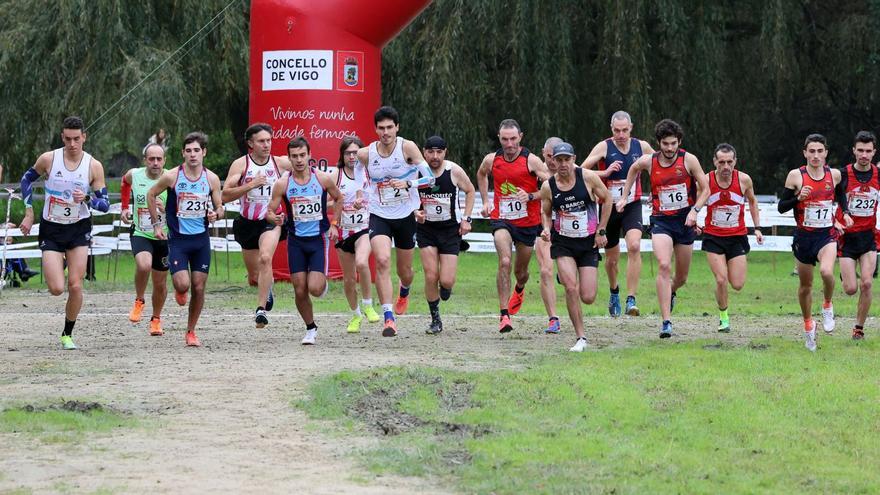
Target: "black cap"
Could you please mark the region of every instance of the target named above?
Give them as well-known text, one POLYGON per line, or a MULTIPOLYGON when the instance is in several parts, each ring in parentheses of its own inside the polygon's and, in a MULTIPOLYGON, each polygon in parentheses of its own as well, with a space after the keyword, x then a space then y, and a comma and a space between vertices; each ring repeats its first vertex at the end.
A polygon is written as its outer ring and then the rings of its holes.
POLYGON ((423 148, 426 149, 440 149, 444 150, 447 149, 447 144, 445 140, 439 136, 435 135, 428 138, 425 142, 423 148))

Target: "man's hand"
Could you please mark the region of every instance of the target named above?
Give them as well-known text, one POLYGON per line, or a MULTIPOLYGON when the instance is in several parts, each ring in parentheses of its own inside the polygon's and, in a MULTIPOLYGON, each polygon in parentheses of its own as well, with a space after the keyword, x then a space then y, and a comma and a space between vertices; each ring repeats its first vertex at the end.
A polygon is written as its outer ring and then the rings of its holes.
POLYGON ((521 188, 517 188, 517 192, 514 196, 519 202, 523 203, 527 203, 529 200, 529 193, 528 193, 521 188))
POLYGON ((214 210, 208 210, 207 214, 207 218, 209 222, 209 223, 213 223, 217 220, 218 216, 217 212, 214 210))
POLYGON ((329 240, 334 243, 336 242, 336 241, 339 237, 339 232, 337 226, 333 225, 332 224, 328 230, 329 240))
POLYGON ((162 240, 167 240, 167 235, 164 229, 161 225, 158 225, 153 227, 154 234, 157 239, 162 240))
POLYGON ((407 181, 402 180, 398 179, 393 179, 388 182, 388 183, 392 188, 397 189, 408 189, 409 187, 407 181))
POLYGON ((604 248, 607 244, 608 240, 606 235, 601 235, 597 233, 594 237, 594 247, 599 248, 604 248))
POLYGON ((122 211, 121 210, 120 218, 121 222, 125 224, 131 224, 132 217, 131 214, 131 210, 127 208, 122 211))
POLYGON ((262 172, 258 172, 256 176, 249 182, 247 184, 251 190, 264 185, 267 183, 266 177, 262 172))
POLYGON ((618 213, 623 213, 624 210, 627 204, 627 198, 625 197, 620 198, 615 205, 615 207, 618 213))
POLYGON ((544 228, 541 233, 541 238, 546 242, 550 242, 550 232, 548 229, 544 228))
POLYGON ((34 216, 33 209, 27 208, 25 211, 25 215, 20 224, 19 227, 21 231, 24 235, 29 235, 34 222, 34 216))
POLYGON ((809 197, 812 190, 812 186, 804 186, 800 191, 797 197, 798 201, 803 201, 809 197))
POLYGON ((490 202, 485 202, 482 207, 481 209, 481 213, 482 217, 487 219, 490 218, 491 213, 494 208, 494 205, 490 202))
POLYGON ((697 213, 693 208, 691 208, 687 215, 685 223, 685 226, 691 227, 695 227, 696 225, 697 213))
POLYGON ((762 245, 763 245, 764 238, 762 232, 759 230, 755 230, 755 235, 757 244, 762 245))
POLYGON ((471 223, 466 220, 463 220, 460 222, 459 235, 463 237, 467 235, 472 230, 472 226, 471 223))
POLYGON ((422 224, 425 223, 426 219, 426 214, 424 210, 417 210, 413 213, 415 214, 415 219, 418 223, 422 224))
POLYGON ((72 194, 72 198, 75 204, 81 204, 85 197, 85 194, 81 189, 77 188, 75 189, 74 189, 72 194))

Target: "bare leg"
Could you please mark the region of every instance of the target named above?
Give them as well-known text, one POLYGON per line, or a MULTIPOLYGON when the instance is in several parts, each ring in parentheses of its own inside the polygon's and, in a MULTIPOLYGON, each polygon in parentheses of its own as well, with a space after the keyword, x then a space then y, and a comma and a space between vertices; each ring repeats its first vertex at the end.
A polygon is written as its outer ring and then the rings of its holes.
POLYGON ((136 299, 141 300, 145 300, 145 292, 152 268, 152 254, 147 251, 139 252, 135 257, 136 266, 135 281, 136 299))
POLYGON ((275 251, 280 238, 281 227, 275 227, 272 231, 265 232, 261 235, 259 240, 258 261, 258 277, 257 281, 258 291, 258 306, 265 308, 267 301, 269 292, 274 282, 274 278, 272 262, 275 251))
POLYGON ((642 234, 642 229, 630 229, 626 234, 625 238, 627 246, 627 271, 626 275, 627 285, 627 292, 629 296, 635 297, 637 294, 642 263, 640 245, 642 234))
POLYGON ((152 298, 153 317, 160 317, 167 295, 167 271, 152 270, 152 281, 153 285, 152 298))
POLYGON ((504 229, 498 229, 493 233, 494 242, 498 259, 498 269, 496 277, 496 283, 499 301, 499 306, 502 311, 508 309, 508 301, 511 293, 510 278, 512 251, 512 239, 509 232, 504 229))
POLYGON ((369 264, 369 260, 371 253, 371 245, 368 235, 363 235, 355 242, 355 263, 360 280, 361 292, 361 297, 367 299, 371 299, 371 274, 369 264))
POLYGON ((82 246, 66 251, 68 278, 67 284, 68 290, 68 298, 65 309, 66 319, 70 321, 76 320, 82 306, 83 298, 83 280, 86 270, 88 254, 88 247, 82 246))
POLYGON ((292 282, 294 286, 296 307, 303 320, 307 325, 314 322, 313 306, 310 297, 308 274, 307 272, 299 272, 291 275, 292 282))
POLYGON ((707 261, 715 278, 715 296, 717 305, 720 311, 728 308, 728 285, 729 281, 728 274, 728 266, 725 255, 710 252, 706 252, 707 261))
POLYGON ((873 274, 876 264, 876 252, 872 251, 861 256, 859 261, 861 276, 859 287, 860 291, 858 303, 856 325, 864 326, 871 305, 873 274))
POLYGON ((661 318, 665 321, 670 319, 671 313, 670 305, 672 288, 671 267, 671 261, 673 250, 673 245, 672 238, 665 234, 652 234, 652 242, 654 251, 654 255, 658 263, 658 271, 656 279, 656 290, 661 313, 661 318))
POLYGON ((556 261, 561 282, 565 289, 565 294, 566 304, 570 319, 575 330, 577 337, 584 337, 585 335, 581 304, 580 289, 578 279, 578 270, 574 259, 570 257, 558 257, 556 261))
POLYGON ((440 270, 439 269, 440 258, 437 247, 425 247, 419 249, 420 257, 423 268, 425 283, 425 297, 428 302, 436 301, 440 298, 439 291, 440 270))
POLYGON ((542 240, 540 237, 536 239, 535 252, 540 269, 540 289, 542 298, 548 317, 557 317, 556 300, 556 284, 553 261, 550 255, 550 243, 542 240))
POLYGON ((379 300, 382 305, 387 305, 392 304, 392 288, 390 276, 390 264, 391 240, 388 236, 380 235, 370 239, 373 254, 376 264, 376 279, 375 284, 379 300))
MULTIPOLYGON (((187 331, 194 332, 204 305, 206 283, 208 276, 206 272, 192 271, 192 288, 191 292, 192 296, 189 306, 187 331)), ((177 272, 179 273, 186 273, 185 272, 177 272)))
POLYGON ((355 259, 355 254, 345 252, 341 249, 337 249, 337 254, 343 273, 343 286, 345 295, 351 310, 355 310, 358 306, 357 295, 357 277, 355 259))

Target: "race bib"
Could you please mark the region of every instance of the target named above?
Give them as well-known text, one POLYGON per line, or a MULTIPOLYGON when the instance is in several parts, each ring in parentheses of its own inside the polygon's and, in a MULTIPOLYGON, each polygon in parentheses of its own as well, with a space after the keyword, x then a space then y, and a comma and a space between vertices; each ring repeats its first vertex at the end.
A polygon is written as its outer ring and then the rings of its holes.
MULTIPOLYGON (((626 180, 613 180, 608 182, 608 187, 612 197, 612 202, 616 203, 623 197, 623 193, 626 180)), ((630 193, 627 197, 627 203, 632 203, 635 199, 635 187, 632 187, 630 193)))
POLYGON ((523 218, 527 216, 527 209, 525 204, 514 197, 508 196, 500 197, 499 204, 499 218, 507 220, 513 220, 523 218))
POLYGON ((408 191, 404 189, 395 188, 391 186, 389 181, 387 181, 378 183, 379 203, 385 206, 397 205, 403 203, 409 199, 408 191))
MULTIPOLYGON (((150 213, 148 208, 139 208, 137 213, 138 215, 138 225, 139 229, 144 230, 148 230, 153 228, 153 224, 150 213)), ((165 222, 164 216, 160 211, 157 215, 157 222, 156 222, 158 226, 164 226, 165 222)))
POLYGON ((873 192, 852 192, 850 195, 848 204, 850 215, 854 217, 869 217, 874 216, 877 203, 877 195, 873 192))
POLYGON ((579 212, 559 212, 558 216, 559 226, 559 233, 563 236, 573 238, 583 238, 588 237, 591 233, 589 230, 589 219, 587 210, 579 212))
POLYGON ((446 221, 451 220, 452 216, 451 209, 451 202, 447 199, 440 199, 429 197, 425 197, 423 200, 423 205, 427 221, 434 222, 446 221))
POLYGON ((193 192, 178 192, 177 195, 178 200, 177 203, 178 208, 177 213, 177 218, 199 218, 207 216, 208 202, 209 198, 207 194, 201 194, 193 192))
POLYGON ((660 199, 660 211, 673 211, 682 209, 688 207, 688 198, 687 185, 683 183, 666 186, 661 186, 659 195, 660 199))
POLYGON ((322 196, 304 196, 291 199, 291 204, 293 212, 294 221, 301 222, 319 221, 323 219, 323 214, 321 200, 322 196))
POLYGON ((721 228, 734 228, 739 226, 739 220, 740 206, 729 205, 727 206, 721 206, 713 207, 712 216, 710 221, 713 226, 721 228))
POLYGON ((824 228, 833 226, 832 205, 832 200, 819 201, 808 203, 804 209, 803 226, 814 228, 824 228))
POLYGON ((272 185, 268 183, 250 190, 247 193, 247 201, 264 205, 268 204, 271 198, 272 185))
POLYGON ((357 209, 351 208, 343 208, 342 217, 340 223, 340 227, 344 230, 358 232, 367 228, 369 224, 369 214, 366 208, 357 209))
POLYGON ((79 220, 79 207, 81 206, 71 202, 64 201, 63 199, 50 195, 49 197, 48 219, 53 222, 65 224, 74 223, 79 220))

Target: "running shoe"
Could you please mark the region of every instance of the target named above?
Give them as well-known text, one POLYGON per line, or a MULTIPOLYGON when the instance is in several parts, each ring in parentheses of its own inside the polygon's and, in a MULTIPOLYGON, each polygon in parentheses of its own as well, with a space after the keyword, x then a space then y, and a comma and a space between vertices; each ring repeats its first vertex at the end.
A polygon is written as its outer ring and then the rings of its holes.
POLYGON ((503 315, 500 317, 499 328, 499 333, 507 333, 512 331, 513 329, 509 315, 503 315))
POLYGON ((671 338, 673 335, 673 326, 671 322, 663 322, 661 330, 659 336, 662 339, 671 338))
POLYGON ((366 317, 368 322, 373 323, 380 321, 380 317, 372 306, 367 306, 363 308, 363 312, 366 317))
POLYGON ((382 337, 393 337, 397 336, 396 322, 392 319, 386 319, 382 333, 382 337))
POLYGON ((306 333, 301 342, 302 345, 314 345, 316 341, 317 329, 307 329, 306 333))
POLYGON ((406 296, 398 296, 394 306, 394 311, 396 315, 402 315, 406 313, 408 306, 408 295, 406 296))
POLYGON ((727 333, 731 332, 729 318, 727 319, 720 319, 719 322, 718 332, 727 333))
POLYGON ((347 328, 347 333, 359 333, 361 324, 364 317, 357 315, 353 315, 349 321, 347 328))
POLYGON ((676 292, 674 291, 673 290, 671 294, 670 305, 670 312, 671 314, 674 310, 675 305, 676 301, 676 292))
POLYGON ((559 334, 561 327, 560 321, 557 317, 549 320, 548 325, 544 332, 547 334, 559 334))
POLYGON ((187 304, 188 298, 188 292, 177 292, 176 290, 174 291, 175 295, 175 299, 178 305, 180 306, 184 306, 187 304))
POLYGON ((508 304, 508 311, 510 316, 516 315, 521 308, 523 303, 525 291, 524 289, 520 292, 518 292, 514 289, 509 299, 508 304))
POLYGON ((267 297, 265 308, 266 311, 270 311, 273 309, 274 303, 274 299, 273 288, 270 287, 267 297))
POLYGON ((570 348, 570 352, 582 352, 586 349, 587 345, 587 341, 586 337, 579 337, 576 342, 574 346, 570 348))
POLYGON ((269 324, 266 311, 267 310, 259 309, 255 313, 255 325, 257 329, 263 328, 269 324))
POLYGON ((619 298, 619 294, 614 294, 610 294, 608 307, 609 313, 611 317, 619 317, 621 314, 621 307, 619 298))
POLYGON ((71 336, 67 335, 62 335, 60 339, 62 348, 64 350, 76 350, 77 348, 73 341, 71 336))
POLYGON ((199 340, 194 331, 188 331, 185 336, 186 346, 195 347, 200 347, 201 345, 199 340))
POLYGON ((161 321, 159 317, 152 317, 150 321, 150 329, 149 334, 152 336, 161 336, 165 334, 161 326, 161 321))
POLYGON ((636 304, 636 300, 634 296, 628 296, 626 300, 626 304, 625 309, 626 314, 630 316, 640 316, 640 311, 636 304))
POLYGON ((852 340, 863 340, 864 338, 864 331, 860 329, 856 329, 854 328, 852 332, 852 340))
POLYGON ((442 321, 438 319, 431 321, 430 326, 426 329, 426 333, 430 335, 436 335, 442 332, 443 328, 442 321))
POLYGON ((138 299, 136 299, 133 307, 130 312, 129 317, 129 321, 136 323, 141 320, 142 312, 145 305, 145 301, 138 299))
POLYGON ((805 336, 805 346, 809 351, 814 352, 817 350, 817 346, 816 323, 814 319, 811 323, 811 329, 804 332, 805 336))
POLYGON ((833 333, 836 324, 834 316, 833 306, 829 306, 827 309, 823 307, 822 311, 823 323, 823 329, 827 335, 833 333))

